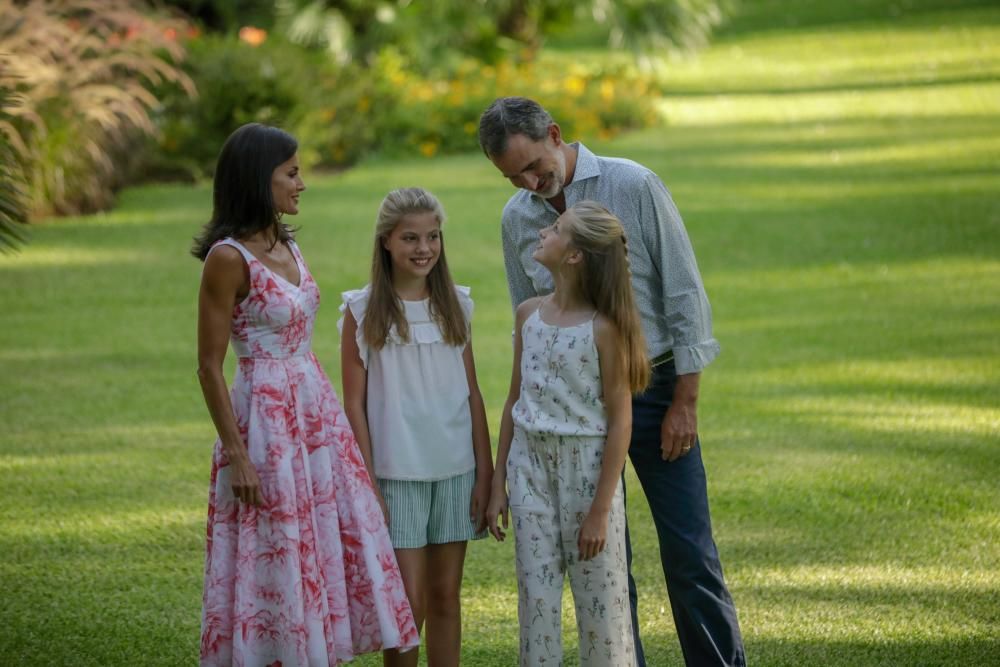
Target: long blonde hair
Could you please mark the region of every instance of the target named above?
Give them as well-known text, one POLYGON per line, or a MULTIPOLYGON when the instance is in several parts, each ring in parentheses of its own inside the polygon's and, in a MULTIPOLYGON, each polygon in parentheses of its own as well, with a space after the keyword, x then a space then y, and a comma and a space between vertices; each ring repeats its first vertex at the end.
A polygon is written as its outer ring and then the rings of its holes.
POLYGON ((576 272, 576 286, 581 296, 593 304, 598 313, 609 319, 617 329, 620 337, 619 357, 632 393, 639 393, 647 387, 651 373, 648 355, 631 283, 627 243, 623 226, 617 217, 595 201, 581 201, 568 208, 566 219, 572 245, 584 255, 583 268, 576 272))
MULTIPOLYGON (((393 287, 393 268, 391 255, 383 244, 403 218, 408 214, 433 213, 441 227, 445 221, 445 214, 442 206, 434 195, 424 189, 415 187, 392 190, 382 201, 377 216, 370 280, 370 294, 362 327, 363 335, 367 344, 375 349, 383 348, 393 324, 401 339, 409 342, 410 334, 403 306, 393 287)), ((446 261, 444 235, 442 229, 440 253, 436 264, 427 277, 431 315, 438 325, 447 344, 455 346, 465 345, 469 337, 469 324, 457 298, 455 287, 446 261)))

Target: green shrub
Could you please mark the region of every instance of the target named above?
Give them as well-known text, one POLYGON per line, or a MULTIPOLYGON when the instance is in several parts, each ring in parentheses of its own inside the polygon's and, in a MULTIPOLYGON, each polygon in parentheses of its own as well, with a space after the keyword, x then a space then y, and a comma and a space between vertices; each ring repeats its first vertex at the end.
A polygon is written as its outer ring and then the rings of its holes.
POLYGON ((379 141, 379 126, 374 120, 385 106, 392 103, 392 95, 383 89, 374 73, 355 64, 348 64, 335 71, 328 70, 326 76, 318 77, 315 83, 316 102, 303 116, 299 137, 306 162, 325 167, 340 167, 353 164, 372 151, 379 141))
MULTIPOLYGON (((181 170, 195 177, 210 175, 221 146, 232 131, 247 122, 259 122, 282 127, 294 133, 303 141, 301 129, 317 104, 316 86, 335 69, 322 52, 310 51, 269 37, 256 46, 234 36, 206 35, 189 40, 186 69, 199 91, 198 96, 190 96, 182 90, 175 90, 168 98, 161 124, 158 156, 152 159, 154 172, 181 170)), ((318 160, 304 144, 303 162, 314 163, 318 160)))
POLYGON ((201 94, 196 98, 177 93, 166 106, 157 160, 159 172, 179 170, 198 178, 212 173, 217 153, 228 135, 242 124, 253 121, 281 126, 295 135, 300 143, 300 159, 305 166, 335 168, 350 165, 369 154, 434 156, 438 154, 478 150, 478 116, 497 96, 518 94, 537 98, 558 118, 566 136, 609 138, 624 129, 646 126, 654 121, 648 78, 629 65, 576 66, 558 70, 541 63, 485 65, 473 59, 462 60, 448 73, 425 78, 397 51, 387 48, 368 67, 358 63, 336 64, 327 52, 294 45, 254 29, 252 40, 215 36, 200 37, 189 42, 186 68, 201 94))
POLYGON ((649 101, 652 84, 646 76, 627 65, 594 66, 576 65, 560 70, 538 63, 516 64, 505 60, 492 67, 472 60, 463 61, 450 76, 431 79, 420 77, 405 69, 400 61, 389 53, 380 58, 376 73, 384 91, 391 91, 394 103, 375 108, 371 121, 375 124, 379 150, 389 154, 420 154, 430 157, 436 154, 478 150, 478 117, 496 97, 511 95, 532 97, 544 105, 558 121, 566 137, 607 139, 625 129, 647 126, 655 121, 655 113, 649 101))

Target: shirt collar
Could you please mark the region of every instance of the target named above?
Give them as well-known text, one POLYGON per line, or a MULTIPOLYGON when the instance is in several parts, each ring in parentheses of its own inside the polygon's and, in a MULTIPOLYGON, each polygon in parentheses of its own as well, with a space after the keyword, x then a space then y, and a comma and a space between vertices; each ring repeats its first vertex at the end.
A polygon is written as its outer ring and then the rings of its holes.
POLYGON ((587 179, 599 176, 601 172, 598 160, 594 154, 580 142, 575 142, 569 145, 576 147, 578 152, 574 174, 574 178, 568 186, 587 179))
MULTIPOLYGON (((575 167, 573 180, 565 186, 564 190, 570 188, 576 184, 588 179, 600 176, 600 166, 598 160, 594 154, 580 142, 574 142, 568 145, 577 149, 577 158, 575 167)), ((533 192, 527 191, 532 199, 538 201, 544 201, 543 197, 533 192)))

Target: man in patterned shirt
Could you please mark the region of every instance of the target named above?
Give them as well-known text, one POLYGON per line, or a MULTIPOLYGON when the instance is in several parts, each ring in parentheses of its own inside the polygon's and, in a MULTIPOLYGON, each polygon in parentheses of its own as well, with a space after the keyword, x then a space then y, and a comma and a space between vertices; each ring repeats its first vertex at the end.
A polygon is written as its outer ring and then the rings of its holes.
MULTIPOLYGON (((501 230, 506 274, 512 305, 553 290, 550 273, 531 258, 541 229, 551 225, 560 214, 579 200, 596 200, 620 218, 626 233, 633 286, 653 367, 651 387, 633 399, 633 431, 629 455, 648 500, 658 534, 662 564, 679 639, 687 665, 745 665, 745 658, 735 607, 726 586, 711 529, 705 473, 697 433, 697 398, 701 370, 718 355, 720 348, 712 333, 711 312, 688 236, 670 194, 655 173, 630 160, 598 157, 580 143, 565 144, 558 125, 538 103, 523 97, 498 98, 480 118, 479 139, 483 152, 517 190, 503 210, 501 230)), ((629 580, 637 664, 646 665, 638 633, 635 585, 630 571, 629 580)), ((631 548, 626 527, 627 554, 631 562, 631 548)))

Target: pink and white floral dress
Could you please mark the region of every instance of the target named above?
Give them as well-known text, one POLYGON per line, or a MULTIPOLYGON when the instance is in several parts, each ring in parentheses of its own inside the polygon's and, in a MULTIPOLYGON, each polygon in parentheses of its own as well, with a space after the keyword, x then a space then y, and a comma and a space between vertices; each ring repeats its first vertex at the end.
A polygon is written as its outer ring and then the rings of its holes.
POLYGON ((353 433, 330 383, 311 350, 311 336, 320 299, 318 288, 294 243, 289 244, 299 268, 300 284, 296 286, 270 270, 237 241, 227 239, 217 242, 237 248, 249 266, 250 294, 234 308, 230 341, 239 359, 230 395, 237 422, 261 481, 263 504, 259 509, 237 502, 232 494, 230 470, 219 440, 215 445, 211 467, 201 641, 201 665, 307 667, 334 665, 370 651, 418 646, 419 640, 384 520, 353 433))

